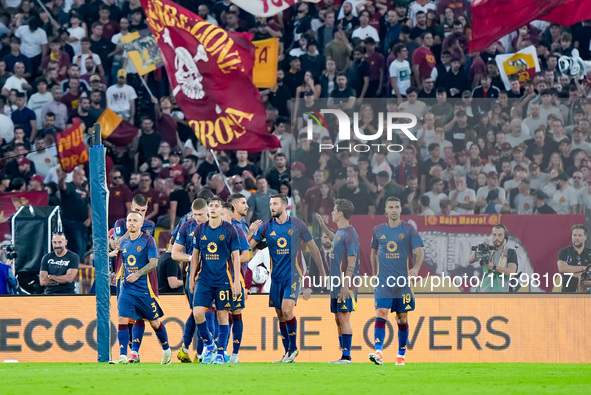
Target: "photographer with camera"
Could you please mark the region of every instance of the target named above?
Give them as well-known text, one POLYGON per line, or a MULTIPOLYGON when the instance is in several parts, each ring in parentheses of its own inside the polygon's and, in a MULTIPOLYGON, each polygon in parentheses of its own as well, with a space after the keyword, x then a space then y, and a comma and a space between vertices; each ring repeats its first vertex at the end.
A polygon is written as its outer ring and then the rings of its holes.
POLYGON ((587 229, 583 224, 578 224, 571 227, 572 246, 563 248, 559 251, 557 264, 559 272, 563 274, 562 288, 560 292, 591 292, 591 249, 585 247, 587 236, 587 229))
POLYGON ((18 282, 15 276, 13 265, 12 266, 13 262, 16 258, 16 254, 14 245, 10 244, 6 245, 2 245, 2 249, 5 253, 5 259, 0 260, 0 295, 10 295, 15 294, 18 287, 18 282))
POLYGON ((497 224, 493 226, 492 233, 492 245, 489 245, 490 239, 484 239, 482 243, 475 247, 472 247, 473 252, 469 259, 469 264, 480 260, 480 265, 483 266, 483 278, 480 285, 474 292, 510 292, 510 287, 509 282, 511 274, 516 274, 518 266, 516 249, 508 248, 509 233, 504 225, 497 224))

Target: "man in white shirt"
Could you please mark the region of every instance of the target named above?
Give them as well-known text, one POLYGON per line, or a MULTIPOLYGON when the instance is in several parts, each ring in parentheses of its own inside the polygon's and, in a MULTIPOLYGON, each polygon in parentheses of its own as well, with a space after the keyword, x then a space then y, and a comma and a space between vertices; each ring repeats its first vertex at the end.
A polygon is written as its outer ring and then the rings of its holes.
POLYGON ((430 202, 429 207, 433 212, 435 214, 440 214, 441 212, 440 203, 441 199, 446 199, 447 197, 443 192, 444 184, 443 180, 438 178, 433 178, 430 183, 430 191, 423 195, 429 197, 430 202))
POLYGON ((34 140, 35 144, 36 151, 31 153, 27 155, 27 159, 28 159, 35 164, 36 172, 38 174, 45 178, 51 169, 51 168, 55 167, 58 163, 56 156, 46 150, 45 136, 41 135, 37 135, 34 140))
POLYGON ((427 14, 429 10, 433 10, 433 11, 437 12, 437 7, 433 2, 429 1, 413 1, 409 6, 409 16, 412 20, 413 26, 415 26, 417 22, 417 12, 421 11, 427 14))
POLYGON ((451 205, 452 209, 459 214, 474 214, 474 209, 476 201, 476 192, 472 189, 468 189, 466 183, 466 176, 458 175, 454 178, 456 187, 455 191, 451 191, 449 194, 449 198, 451 205))
POLYGON ((137 99, 137 95, 133 87, 126 84, 127 80, 127 73, 124 69, 120 69, 117 73, 117 84, 109 87, 106 92, 107 104, 108 107, 124 119, 133 122, 135 115, 135 100, 137 99))
POLYGON ((523 178, 518 186, 519 190, 519 194, 515 198, 515 207, 517 211, 517 214, 533 214, 533 210, 534 204, 533 197, 531 194, 530 182, 528 178, 523 178))
POLYGON ((25 67, 24 63, 20 62, 16 62, 14 66, 14 75, 8 78, 2 88, 2 96, 8 97, 12 89, 16 89, 18 91, 23 93, 27 93, 27 90, 32 90, 31 86, 24 77, 25 71, 25 67))
POLYGON ((373 38, 377 44, 380 40, 377 30, 373 27, 369 25, 370 18, 370 14, 368 10, 364 10, 360 12, 359 18, 360 26, 354 30, 352 34, 352 38, 358 38, 362 40, 362 41, 369 37, 373 38))
POLYGON ((37 119, 37 130, 41 130, 43 118, 41 116, 41 111, 43 106, 53 100, 52 94, 47 90, 47 82, 44 78, 40 77, 36 79, 37 92, 30 97, 27 106, 29 108, 35 112, 37 119))
POLYGON ((396 96, 400 105, 403 101, 403 99, 406 95, 406 90, 411 86, 411 70, 409 62, 406 60, 408 57, 408 50, 405 44, 396 44, 393 49, 396 59, 391 64, 389 68, 389 72, 392 89, 392 96, 396 96))
POLYGON ((499 182, 497 173, 492 171, 487 174, 487 185, 479 188, 476 195, 476 207, 484 208, 487 204, 487 197, 490 191, 494 190, 498 190, 498 198, 501 205, 505 203, 506 195, 504 189, 498 185, 499 182))

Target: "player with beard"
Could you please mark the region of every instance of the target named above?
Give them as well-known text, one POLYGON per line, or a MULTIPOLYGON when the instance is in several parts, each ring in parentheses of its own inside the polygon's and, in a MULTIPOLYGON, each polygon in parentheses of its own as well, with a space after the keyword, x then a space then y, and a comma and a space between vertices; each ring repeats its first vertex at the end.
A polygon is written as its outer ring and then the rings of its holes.
MULTIPOLYGON (((285 354, 282 359, 276 362, 285 363, 292 363, 299 352, 297 345, 297 321, 294 311, 302 286, 302 278, 304 271, 302 253, 306 244, 310 250, 314 260, 323 278, 325 273, 319 251, 305 223, 298 219, 287 215, 287 197, 283 194, 276 194, 271 196, 269 203, 272 219, 262 224, 258 231, 250 241, 250 246, 253 247, 265 238, 268 247, 272 264, 271 273, 271 285, 269 299, 269 307, 275 308, 279 323, 285 354)), ((311 289, 304 289, 303 296, 304 300, 309 300, 311 289)))
POLYGON ((396 312, 396 320, 398 327, 398 354, 396 358, 396 365, 404 365, 409 332, 409 328, 407 316, 409 311, 414 310, 415 302, 410 286, 409 276, 417 277, 424 258, 423 243, 415 228, 407 222, 402 221, 400 217, 402 209, 400 200, 396 197, 391 197, 386 200, 385 207, 387 222, 374 228, 371 244, 371 261, 373 275, 378 277, 378 285, 374 290, 376 317, 374 331, 375 352, 369 354, 369 359, 377 365, 383 365, 383 346, 385 338, 385 328, 389 312, 396 312), (413 260, 413 251, 417 258, 409 271, 407 264, 413 260), (391 284, 393 279, 396 284, 391 284))
MULTIPOLYGON (((142 232, 141 228, 144 222, 143 216, 135 211, 127 215, 127 226, 129 237, 123 240, 119 246, 123 260, 124 279, 121 285, 121 289, 117 304, 118 310, 118 335, 120 350, 120 356, 109 363, 116 364, 126 364, 133 357, 127 358, 127 348, 129 340, 129 334, 127 326, 129 319, 138 317, 142 320, 147 319, 154 330, 163 349, 162 364, 169 364, 171 360, 171 351, 165 326, 159 319, 163 314, 158 298, 154 291, 157 287, 157 280, 154 284, 147 275, 158 266, 158 250, 154 238, 142 232)), ((135 354, 136 360, 139 348, 138 344, 132 342, 132 350, 131 354, 135 354)))
MULTIPOLYGON (((509 292, 510 288, 509 283, 511 273, 517 273, 518 265, 516 249, 508 248, 509 234, 507 229, 504 225, 498 224, 493 226, 492 231, 492 240, 494 248, 491 261, 483 267, 483 278, 480 285, 476 290, 478 292, 509 292)), ((469 258, 469 263, 474 263, 480 259, 481 251, 477 249, 469 258)), ((482 241, 487 244, 491 241, 487 238, 482 241)))

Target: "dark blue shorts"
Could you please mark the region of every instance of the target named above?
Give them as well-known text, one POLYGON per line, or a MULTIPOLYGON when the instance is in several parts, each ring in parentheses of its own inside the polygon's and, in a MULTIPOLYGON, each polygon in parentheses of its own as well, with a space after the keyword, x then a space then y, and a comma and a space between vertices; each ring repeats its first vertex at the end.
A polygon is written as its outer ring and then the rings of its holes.
POLYGON ((297 303, 298 298, 301 290, 301 277, 298 276, 282 282, 272 282, 271 284, 269 298, 269 306, 274 308, 281 309, 283 299, 288 299, 293 300, 297 303))
POLYGON ((349 290, 349 295, 346 299, 342 299, 337 297, 331 297, 331 313, 337 313, 342 312, 340 313, 351 312, 356 311, 357 303, 357 291, 353 291, 349 290))
POLYGON ((243 309, 245 308, 245 294, 244 287, 241 286, 242 293, 233 297, 233 305, 232 310, 243 309))
POLYGON ((164 315, 157 299, 148 295, 142 296, 128 294, 128 293, 124 291, 119 293, 119 297, 117 302, 119 317, 125 317, 135 319, 146 319, 150 321, 156 320, 164 315))
POLYGON ((215 306, 217 310, 233 310, 234 306, 232 291, 229 283, 219 286, 211 286, 201 283, 197 279, 193 302, 193 307, 197 307, 199 306, 208 308, 212 308, 212 302, 215 302, 215 306))
POLYGON ((375 291, 374 296, 375 308, 377 309, 381 308, 390 309, 390 312, 404 312, 413 311, 415 308, 415 301, 413 293, 409 287, 405 287, 401 288, 392 288, 387 291, 375 291))

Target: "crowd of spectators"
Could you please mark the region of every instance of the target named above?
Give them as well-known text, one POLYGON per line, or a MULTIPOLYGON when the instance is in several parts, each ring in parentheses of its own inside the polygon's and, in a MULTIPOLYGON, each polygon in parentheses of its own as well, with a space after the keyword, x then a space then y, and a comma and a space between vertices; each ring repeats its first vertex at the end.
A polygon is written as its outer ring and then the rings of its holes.
POLYGON ((558 72, 557 59, 577 48, 584 59, 589 57, 591 20, 567 27, 537 20, 495 42, 482 52, 469 51, 472 22, 466 0, 416 1, 364 0, 322 0, 317 3, 300 2, 272 18, 253 17, 227 0, 179 1, 182 6, 227 30, 253 33, 253 40, 278 37, 280 44, 277 85, 260 91, 267 115, 267 131, 279 138, 281 149, 251 154, 245 151, 217 152, 217 160, 199 143, 171 93, 164 67, 146 76, 153 98, 144 87, 119 40, 127 34, 147 27, 140 0, 42 0, 43 6, 31 0, 0 0, 0 82, 1 192, 47 189, 50 203, 60 206, 69 249, 81 256, 91 247, 89 237, 91 223, 87 165, 65 175, 58 163, 54 137, 79 117, 86 128, 92 126, 107 107, 138 128, 138 136, 127 148, 106 143, 110 199, 109 226, 128 212, 134 192, 145 194, 151 204, 146 218, 171 231, 196 197, 212 193, 224 198, 231 193, 245 193, 250 207, 248 221, 269 219, 268 199, 276 190, 288 194, 290 213, 312 223, 316 212, 328 217, 335 198, 347 198, 355 204, 355 215, 383 214, 383 203, 390 195, 401 197, 405 214, 540 213, 576 214, 591 208, 591 83, 587 78, 576 83, 558 72), (419 123, 412 130, 419 141, 412 141, 400 133, 390 142, 385 136, 371 143, 401 144, 404 151, 372 150, 363 153, 346 147, 368 141, 338 140, 336 124, 329 122, 328 130, 316 130, 312 140, 307 139, 308 109, 333 108, 360 115, 350 118, 364 135, 373 135, 380 129, 378 113, 403 112, 415 114, 419 123), (523 74, 509 76, 509 89, 505 86, 494 56, 515 51, 534 44, 542 70, 523 82, 523 74), (333 144, 340 149, 319 151, 319 144, 333 144))

